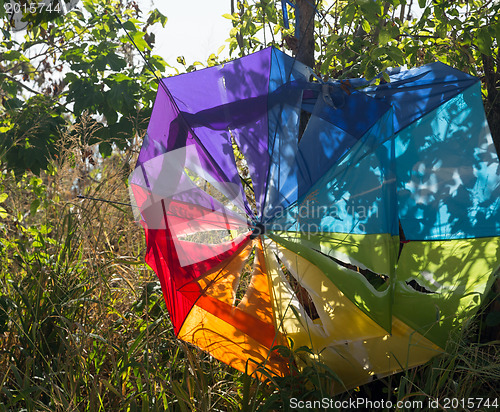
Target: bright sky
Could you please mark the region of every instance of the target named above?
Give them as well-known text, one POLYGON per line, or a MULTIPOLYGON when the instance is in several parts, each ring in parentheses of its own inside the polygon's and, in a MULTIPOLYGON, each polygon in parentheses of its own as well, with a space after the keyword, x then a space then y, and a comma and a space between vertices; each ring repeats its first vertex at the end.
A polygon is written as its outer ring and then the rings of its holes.
POLYGON ((176 60, 177 56, 184 56, 188 64, 198 61, 205 63, 211 53, 216 53, 220 46, 227 45, 221 54, 222 58, 228 56, 228 45, 225 41, 229 36, 229 32, 232 27, 231 21, 221 16, 226 13, 230 13, 231 0, 139 0, 138 3, 144 13, 151 9, 158 8, 169 19, 164 29, 160 25, 154 30, 156 37, 156 46, 153 52, 161 56, 171 65, 177 65, 176 60))

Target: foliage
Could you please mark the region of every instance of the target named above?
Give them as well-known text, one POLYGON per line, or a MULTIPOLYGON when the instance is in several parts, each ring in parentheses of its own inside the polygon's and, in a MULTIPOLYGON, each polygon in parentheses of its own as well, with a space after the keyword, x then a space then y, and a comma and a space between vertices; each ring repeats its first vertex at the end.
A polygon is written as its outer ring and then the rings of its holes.
MULTIPOLYGON (((6 151, 4 157, 9 167, 21 173, 28 168, 36 173, 47 168, 49 159, 55 155, 63 132, 85 113, 90 114, 96 123, 100 125, 99 132, 94 135, 94 143, 100 141, 100 150, 103 155, 110 155, 112 144, 122 149, 145 129, 151 110, 157 86, 153 75, 138 56, 133 43, 138 47, 158 74, 164 71, 166 63, 163 58, 150 54, 155 39, 150 29, 156 22, 165 25, 166 17, 156 10, 152 11, 143 22, 140 10, 135 2, 83 0, 81 8, 75 8, 63 15, 52 13, 48 15, 43 8, 34 13, 25 13, 24 18, 30 22, 26 31, 14 33, 5 15, 3 21, 3 39, 0 45, 0 76, 2 104, 0 108, 0 144, 6 151), (123 20, 127 35, 117 18, 123 20)), ((0 5, 3 12, 5 1, 1 0, 0 5)))
MULTIPOLYGON (((374 1, 359 0, 355 1, 316 1, 317 11, 314 22, 316 35, 317 65, 322 74, 336 78, 363 75, 369 80, 388 67, 405 64, 413 66, 439 60, 458 68, 476 74, 480 73, 481 54, 497 57, 498 53, 498 40, 500 36, 499 3, 491 0, 468 2, 455 2, 418 0, 419 7, 405 0, 374 1)), ((265 45, 263 41, 263 28, 274 35, 270 38, 268 33, 267 43, 287 47, 286 37, 293 34, 293 28, 286 29, 283 24, 281 9, 272 1, 251 2, 238 0, 238 11, 224 16, 231 19, 234 27, 228 39, 231 51, 239 50, 239 54, 247 54, 265 45)))
MULTIPOLYGON (((347 78, 363 76, 370 80, 389 67, 404 66, 413 67, 438 60, 482 79, 486 111, 497 149, 500 154, 500 2, 493 0, 461 1, 453 2, 442 0, 419 0, 418 4, 412 0, 358 0, 354 1, 338 0, 328 1, 312 0, 306 4, 315 4, 317 9, 314 21, 316 44, 316 70, 326 78, 347 78)), ((238 0, 235 13, 224 15, 234 23, 228 40, 230 52, 245 55, 265 46, 271 45, 297 52, 302 40, 294 38, 294 27, 285 28, 281 8, 276 5, 282 2, 267 0, 254 1, 238 0)), ((291 17, 295 11, 289 10, 291 17)))
POLYGON ((136 147, 115 154, 100 162, 91 161, 97 156, 97 149, 88 145, 97 130, 93 121, 87 115, 64 136, 68 146, 59 150, 60 155, 47 171, 37 176, 29 172, 17 177, 2 164, 0 179, 1 220, 0 225, 0 410, 57 411, 88 410, 206 410, 234 399, 223 391, 234 386, 231 369, 220 365, 208 356, 177 341, 166 312, 159 283, 154 274, 143 262, 144 242, 142 230, 134 223, 131 209, 112 204, 75 199, 75 194, 83 192, 90 196, 128 201, 127 178, 136 147))

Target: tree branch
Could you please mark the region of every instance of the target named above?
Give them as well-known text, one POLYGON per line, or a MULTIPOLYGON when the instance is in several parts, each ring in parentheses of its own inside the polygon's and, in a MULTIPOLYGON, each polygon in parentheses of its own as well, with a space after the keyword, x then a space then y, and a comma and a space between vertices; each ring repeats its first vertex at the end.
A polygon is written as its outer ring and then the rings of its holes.
POLYGON ((12 76, 4 72, 0 74, 0 76, 4 76, 11 81, 15 82, 17 84, 26 90, 32 93, 37 95, 41 94, 40 92, 33 89, 26 85, 20 81, 16 79, 12 76))

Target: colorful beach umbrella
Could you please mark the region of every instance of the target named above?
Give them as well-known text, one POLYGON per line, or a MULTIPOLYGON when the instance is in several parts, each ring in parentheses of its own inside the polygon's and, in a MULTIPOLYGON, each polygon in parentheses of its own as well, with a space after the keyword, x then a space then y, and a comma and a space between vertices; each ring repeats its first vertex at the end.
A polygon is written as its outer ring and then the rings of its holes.
MULTIPOLYGON (((253 372, 259 365, 280 376, 289 373, 289 364, 272 348, 278 345, 310 348, 307 357, 326 363, 342 380, 339 391, 403 369, 414 367, 445 351, 449 335, 474 314, 493 281, 500 255, 500 166, 483 110, 479 80, 438 62, 411 70, 388 70, 390 82, 359 79, 323 82, 310 68, 272 47, 222 65, 162 79, 137 165, 130 178, 133 208, 145 230, 147 246, 146 261, 159 277, 175 334, 241 371, 253 372)), ((309 361, 303 356, 296 361, 299 368, 309 361)))

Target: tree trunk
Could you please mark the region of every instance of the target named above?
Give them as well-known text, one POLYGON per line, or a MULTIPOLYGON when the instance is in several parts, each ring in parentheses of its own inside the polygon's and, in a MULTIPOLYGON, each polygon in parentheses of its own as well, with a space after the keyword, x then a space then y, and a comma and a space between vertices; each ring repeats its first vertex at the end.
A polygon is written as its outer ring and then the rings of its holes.
MULTIPOLYGON (((316 0, 296 0, 296 15, 298 14, 299 18, 298 25, 299 36, 297 44, 298 44, 298 48, 296 52, 296 59, 301 62, 314 69, 315 62, 314 53, 315 49, 314 34, 314 25, 315 9, 313 5, 316 0)), ((300 141, 308 123, 311 115, 307 112, 301 109, 299 128, 299 133, 298 140, 300 141)))
POLYGON ((314 4, 317 0, 296 0, 296 14, 298 11, 299 19, 299 34, 297 56, 297 60, 313 68, 315 64, 314 53, 315 49, 314 38, 314 23, 315 11, 314 4))
POLYGON ((500 80, 499 70, 498 64, 495 72, 495 61, 492 56, 489 56, 482 54, 482 58, 485 84, 488 94, 485 107, 487 118, 497 153, 500 158, 500 92, 497 88, 497 84, 500 80))

